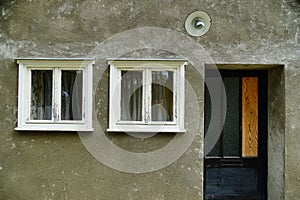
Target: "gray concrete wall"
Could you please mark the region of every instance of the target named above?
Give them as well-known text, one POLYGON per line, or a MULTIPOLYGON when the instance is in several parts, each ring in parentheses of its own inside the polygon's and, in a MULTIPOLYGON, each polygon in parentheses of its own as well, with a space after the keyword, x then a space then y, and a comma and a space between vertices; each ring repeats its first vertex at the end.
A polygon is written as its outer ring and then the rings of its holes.
MULTIPOLYGON (((5 0, 0 2, 1 13, 0 20, 0 106, 2 111, 0 115, 0 199, 173 199, 202 199, 203 161, 203 79, 194 66, 188 65, 186 78, 197 98, 190 98, 191 93, 187 92, 186 98, 187 102, 186 106, 188 134, 196 134, 192 144, 182 156, 172 164, 160 170, 148 173, 136 174, 121 172, 110 168, 95 159, 87 150, 76 133, 56 132, 17 132, 13 130, 16 124, 17 114, 17 68, 15 57, 83 57, 98 56, 91 52, 102 42, 117 34, 130 29, 149 26, 166 28, 188 36, 184 29, 184 23, 187 16, 196 9, 206 11, 212 19, 212 26, 207 34, 198 38, 192 38, 193 42, 201 45, 210 56, 209 63, 213 61, 218 64, 281 64, 285 66, 281 73, 274 71, 270 72, 269 83, 273 83, 274 88, 268 88, 275 105, 270 105, 269 120, 269 151, 275 151, 269 157, 269 164, 278 163, 269 169, 269 199, 296 199, 300 198, 300 155, 300 122, 300 96, 298 92, 300 87, 300 75, 299 24, 300 4, 298 0, 266 1, 257 0, 215 1, 178 1, 174 0, 134 1, 76 0, 59 1, 25 0, 19 1, 5 0), (199 117, 193 118, 193 109, 195 105, 199 106, 199 117), (276 78, 283 80, 282 84, 276 84, 276 78), (193 127, 192 123, 200 126, 193 127), (280 109, 276 110, 276 103, 280 109)), ((156 150, 168 144, 175 136, 171 134, 160 134, 148 139, 140 139, 121 134, 106 134, 111 141, 121 148, 135 152, 147 152, 156 150)), ((104 72, 100 78, 99 82, 95 81, 95 122, 99 123, 104 130, 107 126, 108 108, 108 67, 98 60, 94 69, 94 79, 98 79, 98 75, 104 72)), ((173 57, 163 51, 139 51, 131 53, 129 57, 173 57)), ((183 46, 178 39, 175 44, 183 46)), ((192 63, 203 69, 203 65, 192 63)), ((176 51, 181 50, 174 44, 176 51)), ((242 65, 236 65, 238 69, 242 65)))
POLYGON ((268 94, 268 154, 268 192, 268 199, 284 199, 284 186, 285 176, 284 172, 285 148, 285 137, 284 133, 285 123, 285 88, 284 71, 283 67, 279 67, 275 68, 269 69, 268 79, 268 85, 269 89, 268 94))

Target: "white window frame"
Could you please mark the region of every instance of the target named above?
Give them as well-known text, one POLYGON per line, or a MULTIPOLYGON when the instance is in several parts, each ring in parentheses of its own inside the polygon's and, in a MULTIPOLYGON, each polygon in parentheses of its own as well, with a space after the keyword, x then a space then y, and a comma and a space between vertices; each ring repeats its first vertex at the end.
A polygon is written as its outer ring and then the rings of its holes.
POLYGON ((187 64, 186 60, 143 60, 113 59, 109 59, 108 63, 110 67, 110 86, 109 109, 109 125, 108 132, 185 132, 184 125, 184 107, 185 93, 184 89, 185 75, 185 67, 187 64), (173 99, 173 121, 165 121, 161 122, 157 121, 150 121, 147 119, 151 118, 151 95, 151 70, 156 71, 174 71, 173 94, 174 94, 173 99), (121 89, 120 85, 121 81, 121 70, 143 70, 143 108, 142 121, 121 121, 121 89))
POLYGON ((82 58, 74 59, 51 59, 45 58, 35 59, 19 58, 17 62, 19 69, 18 94, 18 121, 15 130, 22 131, 93 131, 92 124, 92 67, 94 63, 93 59, 82 58), (83 79, 82 120, 60 120, 61 100, 61 70, 82 70, 83 74, 83 79), (53 75, 52 88, 52 120, 31 120, 30 115, 31 85, 31 70, 52 70, 53 75))

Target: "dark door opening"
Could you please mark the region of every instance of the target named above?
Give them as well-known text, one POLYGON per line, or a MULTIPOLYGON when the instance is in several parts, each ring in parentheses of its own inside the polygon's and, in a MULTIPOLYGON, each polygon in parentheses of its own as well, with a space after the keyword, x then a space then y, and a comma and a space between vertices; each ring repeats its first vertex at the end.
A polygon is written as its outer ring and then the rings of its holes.
MULTIPOLYGON (((247 70, 222 70, 220 71, 225 88, 226 96, 219 95, 220 106, 223 98, 227 99, 225 122, 223 129, 217 143, 213 147, 211 151, 206 154, 204 161, 205 168, 204 189, 205 199, 260 199, 258 200, 267 199, 267 189, 266 185, 267 173, 267 81, 267 70, 261 70, 253 71, 247 70)), ((208 88, 206 86, 205 91, 205 135, 210 122, 211 110, 211 101, 208 88)), ((214 81, 213 73, 208 70, 206 72, 206 81, 214 81)), ((214 84, 218 84, 221 82, 215 81, 214 84)), ((219 109, 224 109, 221 105, 219 109)))

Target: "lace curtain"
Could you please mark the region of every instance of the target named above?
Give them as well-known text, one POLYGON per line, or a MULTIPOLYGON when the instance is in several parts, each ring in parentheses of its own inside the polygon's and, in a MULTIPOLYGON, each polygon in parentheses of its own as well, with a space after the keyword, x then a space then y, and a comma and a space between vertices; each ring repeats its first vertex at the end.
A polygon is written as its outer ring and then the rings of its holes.
POLYGON ((171 71, 153 71, 152 74, 152 94, 151 111, 152 121, 173 121, 173 72, 171 71))
MULTIPOLYGON (((31 101, 30 120, 52 120, 52 112, 53 80, 53 70, 31 70, 31 101)), ((61 75, 61 111, 60 116, 62 120, 82 120, 82 94, 83 90, 82 71, 80 70, 62 70, 61 75)))
POLYGON ((121 82, 121 120, 126 121, 142 121, 142 116, 143 94, 143 72, 141 71, 122 71, 121 74, 122 77, 121 82))
POLYGON ((74 71, 68 70, 69 71, 65 70, 62 71, 61 82, 61 119, 64 120, 81 120, 82 118, 82 71, 78 70, 74 71))
MULTIPOLYGON (((152 71, 151 78, 152 83, 151 84, 151 113, 145 113, 146 117, 150 119, 150 116, 146 116, 151 114, 151 121, 173 121, 173 71, 152 71)), ((121 121, 142 121, 143 113, 143 71, 127 71, 123 70, 121 73, 121 121)), ((147 82, 151 80, 146 80, 146 84, 150 84, 147 82)))
POLYGON ((30 119, 33 120, 51 120, 52 118, 52 81, 53 75, 51 70, 32 70, 31 73, 31 102, 30 119))

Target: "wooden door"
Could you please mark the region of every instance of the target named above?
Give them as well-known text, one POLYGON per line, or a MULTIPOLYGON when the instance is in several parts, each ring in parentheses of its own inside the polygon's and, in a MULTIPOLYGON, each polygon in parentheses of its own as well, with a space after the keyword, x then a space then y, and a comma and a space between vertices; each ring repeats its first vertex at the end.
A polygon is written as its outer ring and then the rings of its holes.
MULTIPOLYGON (((204 183, 205 199, 266 199, 266 174, 267 156, 266 151, 267 129, 267 71, 249 71, 245 70, 241 71, 225 70, 221 71, 222 78, 225 88, 226 96, 222 95, 218 98, 220 102, 220 118, 223 110, 226 114, 225 121, 221 135, 211 151, 207 153, 204 163, 205 165, 205 179, 204 183), (225 97, 227 101, 225 112, 221 102, 225 97)), ((211 113, 211 101, 208 88, 206 86, 205 95, 205 134, 209 126, 211 113)), ((210 76, 211 72, 206 71, 206 81, 216 78, 210 76)), ((214 85, 221 82, 214 81, 214 85)))

